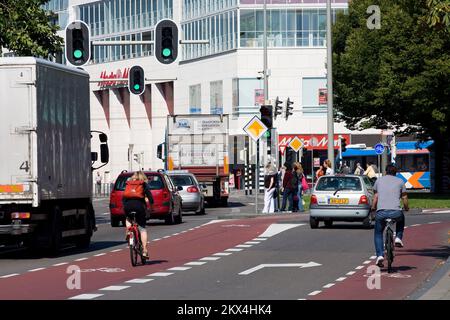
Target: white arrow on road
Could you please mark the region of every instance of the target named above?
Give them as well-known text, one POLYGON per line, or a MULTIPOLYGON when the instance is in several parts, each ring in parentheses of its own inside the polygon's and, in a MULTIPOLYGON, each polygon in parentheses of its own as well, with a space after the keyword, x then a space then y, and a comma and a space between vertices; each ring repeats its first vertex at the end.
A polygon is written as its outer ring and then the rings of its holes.
POLYGON ((253 268, 244 271, 238 274, 241 275, 248 275, 254 272, 264 268, 267 267, 290 267, 305 268, 321 266, 321 264, 314 262, 310 262, 306 263, 294 263, 274 264, 261 264, 253 268))

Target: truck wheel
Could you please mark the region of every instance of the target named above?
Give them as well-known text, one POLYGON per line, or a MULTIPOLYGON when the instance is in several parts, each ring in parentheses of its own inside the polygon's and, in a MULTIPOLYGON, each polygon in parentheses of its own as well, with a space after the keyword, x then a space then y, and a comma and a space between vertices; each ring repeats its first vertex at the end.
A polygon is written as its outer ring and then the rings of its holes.
POLYGON ((85 223, 85 234, 78 237, 76 241, 76 245, 78 249, 79 248, 84 249, 89 247, 93 233, 92 216, 94 214, 89 205, 86 209, 86 213, 84 221, 85 223))
POLYGON ((180 207, 178 214, 175 218, 175 223, 177 224, 181 224, 182 222, 182 211, 180 207))
POLYGON ((165 223, 171 225, 172 225, 176 222, 175 221, 174 215, 172 210, 167 217, 165 219, 165 223))
POLYGON ((58 206, 52 207, 51 217, 49 222, 50 226, 49 243, 49 253, 52 255, 57 255, 60 250, 62 242, 62 215, 61 211, 58 206))

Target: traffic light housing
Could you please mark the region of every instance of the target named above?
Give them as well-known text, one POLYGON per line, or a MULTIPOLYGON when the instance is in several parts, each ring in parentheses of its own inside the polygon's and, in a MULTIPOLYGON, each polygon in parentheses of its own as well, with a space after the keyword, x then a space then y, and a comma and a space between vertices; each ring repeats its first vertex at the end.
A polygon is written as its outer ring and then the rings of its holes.
POLYGON ((283 106, 282 105, 282 101, 277 97, 275 101, 275 103, 274 118, 276 119, 278 115, 281 115, 282 113, 283 106))
POLYGON ((169 19, 165 19, 158 22, 155 28, 155 55, 158 61, 163 64, 170 64, 174 62, 177 58, 178 54, 178 27, 175 22, 169 19))
POLYGON ((286 102, 286 108, 285 119, 288 120, 288 117, 294 114, 293 113, 292 111, 293 109, 294 108, 290 106, 293 104, 292 100, 291 102, 289 97, 286 102))
POLYGON ((344 152, 346 151, 346 139, 344 138, 342 139, 341 140, 341 151, 344 152))
POLYGON ((78 20, 68 24, 65 30, 66 37, 65 38, 65 51, 66 59, 71 65, 76 66, 82 66, 86 64, 90 61, 91 54, 90 31, 88 26, 85 22, 78 20))
POLYGON ((129 79, 128 86, 130 93, 137 95, 141 95, 145 90, 145 77, 143 68, 139 66, 132 66, 129 72, 129 79))
POLYGON ((261 117, 261 121, 265 124, 269 131, 273 126, 273 107, 270 105, 261 105, 260 109, 261 117))

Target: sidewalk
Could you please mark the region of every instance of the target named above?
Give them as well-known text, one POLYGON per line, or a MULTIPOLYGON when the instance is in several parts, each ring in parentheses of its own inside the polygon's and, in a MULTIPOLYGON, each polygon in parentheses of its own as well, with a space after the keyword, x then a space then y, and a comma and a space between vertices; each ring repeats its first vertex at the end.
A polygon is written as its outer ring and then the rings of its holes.
POLYGON ((433 276, 430 280, 432 288, 425 288, 426 292, 416 299, 421 300, 450 300, 450 258, 448 258, 446 262, 442 265, 440 267, 433 276))

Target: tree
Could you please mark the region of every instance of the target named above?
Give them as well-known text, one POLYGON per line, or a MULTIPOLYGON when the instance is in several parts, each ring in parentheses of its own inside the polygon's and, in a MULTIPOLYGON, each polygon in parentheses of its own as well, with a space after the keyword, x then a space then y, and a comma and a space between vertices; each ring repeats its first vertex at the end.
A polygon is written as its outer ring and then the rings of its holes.
POLYGON ((446 32, 450 33, 450 0, 427 0, 427 5, 429 9, 429 12, 427 21, 429 25, 438 29, 442 29, 446 30, 446 32))
MULTIPOLYGON (((333 68, 336 120, 345 122, 349 129, 363 129, 371 127, 383 129, 390 128, 399 134, 415 134, 422 139, 431 138, 435 140, 437 177, 441 177, 444 173, 450 175, 450 170, 437 165, 445 162, 443 150, 450 148, 448 138, 450 110, 450 38, 447 28, 437 27, 437 23, 445 23, 444 15, 437 14, 442 18, 432 25, 430 18, 435 7, 430 0, 354 0, 349 3, 348 15, 339 15, 334 27, 333 68), (380 6, 381 14, 381 28, 372 30, 367 27, 367 8, 374 3, 380 6)), ((438 190, 449 189, 450 177, 446 180, 442 176, 442 183, 436 186, 438 190)))
POLYGON ((63 39, 55 34, 58 28, 50 23, 50 13, 47 13, 41 6, 49 0, 2 0, 0 3, 0 54, 3 47, 14 52, 18 55, 29 56, 37 56, 46 57, 50 54, 54 54, 62 51, 63 39))

